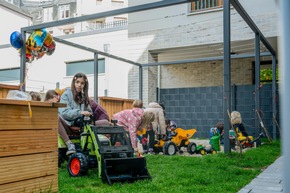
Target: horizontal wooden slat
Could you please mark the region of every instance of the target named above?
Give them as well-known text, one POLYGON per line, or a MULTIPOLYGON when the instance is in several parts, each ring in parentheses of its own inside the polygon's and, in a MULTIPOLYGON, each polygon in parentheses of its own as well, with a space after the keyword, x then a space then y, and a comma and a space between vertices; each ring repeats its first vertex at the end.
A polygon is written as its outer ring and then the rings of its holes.
POLYGON ((20 193, 43 192, 50 192, 55 193, 53 192, 58 192, 58 176, 56 175, 52 175, 50 176, 42 177, 38 178, 30 179, 16 182, 5 184, 0 185, 0 193, 20 193))
POLYGON ((20 86, 18 85, 14 85, 0 84, 0 91, 1 89, 14 90, 20 90, 20 86))
POLYGON ((19 155, 46 152, 51 152, 57 149, 57 137, 58 133, 57 129, 52 130, 52 129, 48 130, 38 130, 37 132, 34 130, 7 131, 1 131, 0 129, 0 144, 1 142, 0 149, 0 157, 6 156, 19 155))
POLYGON ((0 190, 2 184, 16 182, 24 180, 31 179, 48 176, 53 175, 58 175, 58 151, 54 152, 38 154, 35 154, 18 156, 4 157, 0 158, 0 164, 1 162, 0 169, 0 190))
POLYGON ((48 108, 40 107, 34 106, 36 107, 31 107, 32 111, 32 116, 31 118, 29 114, 29 110, 28 106, 22 106, 0 105, 0 124, 0 130, 21 129, 39 129, 54 128, 58 128, 58 109, 56 108, 48 108))
MULTIPOLYGON (((43 102, 39 101, 29 101, 31 106, 46 107, 51 107, 55 108, 60 107, 66 107, 66 104, 60 103, 43 102)), ((0 98, 0 105, 2 104, 6 105, 5 104, 11 105, 26 106, 28 105, 28 101, 24 100, 18 100, 6 99, 0 98)))

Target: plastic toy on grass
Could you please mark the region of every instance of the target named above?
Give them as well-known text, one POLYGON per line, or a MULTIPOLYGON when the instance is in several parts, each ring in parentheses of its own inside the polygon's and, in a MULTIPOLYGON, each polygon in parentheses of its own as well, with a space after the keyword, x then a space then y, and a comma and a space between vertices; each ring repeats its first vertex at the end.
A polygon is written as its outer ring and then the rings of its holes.
POLYGON ((216 133, 215 135, 210 138, 210 141, 208 146, 198 145, 196 148, 196 149, 195 153, 203 155, 208 154, 217 154, 218 151, 220 151, 220 134, 216 133))
POLYGON ((196 144, 188 140, 196 133, 196 129, 193 129, 185 130, 181 128, 177 128, 176 130, 175 128, 174 134, 170 137, 166 137, 162 139, 155 140, 155 145, 154 143, 153 151, 156 153, 163 152, 163 154, 168 155, 174 155, 178 152, 177 151, 181 152, 181 147, 186 147, 188 152, 188 153, 192 154, 194 153, 196 148, 196 144))
MULTIPOLYGON (((260 139, 260 138, 264 136, 263 132, 259 134, 257 138, 254 139, 253 136, 249 136, 247 137, 243 136, 241 132, 238 132, 237 128, 236 128, 238 136, 238 139, 242 148, 249 148, 257 146, 261 144, 260 139)), ((232 146, 235 146, 235 138, 234 131, 232 130, 230 130, 230 142, 232 146)))
MULTIPOLYGON (((72 154, 68 157, 68 171, 71 177, 75 177, 85 175, 87 174, 89 168, 98 167, 98 176, 105 182, 111 184, 114 182, 129 182, 144 179, 152 179, 146 167, 146 158, 134 156, 134 150, 131 145, 131 141, 123 127, 117 126, 99 126, 89 125, 93 121, 93 115, 87 121, 83 115, 80 120, 80 128, 81 132, 79 136, 69 136, 76 146, 76 153, 72 154)), ((61 162, 67 158, 64 152, 67 150, 65 144, 59 136, 59 161, 61 162)))
POLYGON ((210 154, 217 154, 217 151, 210 146, 208 146, 198 145, 196 148, 196 149, 195 153, 203 155, 210 154))

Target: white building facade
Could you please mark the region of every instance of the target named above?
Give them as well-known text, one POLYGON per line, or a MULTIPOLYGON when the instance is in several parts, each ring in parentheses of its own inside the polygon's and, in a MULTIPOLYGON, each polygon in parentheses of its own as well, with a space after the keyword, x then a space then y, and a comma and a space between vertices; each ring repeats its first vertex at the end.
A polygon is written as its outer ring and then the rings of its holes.
MULTIPOLYGON (((195 3, 188 3, 167 7, 129 14, 129 56, 131 60, 144 64, 158 62, 185 60, 223 56, 223 12, 222 5, 223 1, 217 0, 206 1, 202 0, 195 3)), ((215 60, 217 61, 205 62, 186 63, 177 65, 166 65, 159 67, 148 67, 144 68, 143 98, 145 103, 158 100, 156 93, 156 88, 180 88, 214 86, 223 86, 223 60, 215 60), (158 73, 160 78, 158 81, 158 73)), ((239 1, 260 30, 276 49, 278 31, 278 7, 275 0, 258 0, 252 1, 244 0, 239 1)), ((255 35, 248 25, 244 21, 233 7, 231 10, 231 30, 232 52, 237 55, 241 54, 254 53, 255 35)), ((252 72, 253 68, 252 63, 254 57, 247 59, 236 59, 232 61, 232 66, 236 66, 234 70, 239 71, 232 78, 233 84, 252 84, 252 72)), ((134 72, 130 74, 129 97, 134 98, 138 96, 138 84, 134 81, 138 73, 137 67, 134 72)), ((158 2, 157 0, 129 0, 129 6, 140 5, 147 3, 158 2)), ((266 52, 265 46, 261 44, 261 51, 266 52)), ((272 58, 266 57, 260 60, 269 60, 272 58)))
MULTIPOLYGON (((74 74, 78 72, 82 72, 86 73, 89 79, 90 87, 89 92, 90 96, 94 96, 94 85, 93 66, 94 54, 90 52, 74 48, 57 42, 56 50, 52 56, 46 56, 29 64, 27 63, 26 87, 28 91, 33 90, 39 92, 45 92, 50 89, 69 87, 74 74)), ((127 22, 127 15, 121 15, 119 16, 111 17, 85 22, 71 24, 63 26, 46 28, 56 37, 59 37, 71 42, 122 57, 127 58, 128 37, 127 22)), ((113 1, 109 0, 99 1, 92 0, 80 1, 69 1, 61 0, 57 5, 52 2, 52 4, 46 3, 40 11, 38 8, 36 12, 42 13, 38 18, 38 23, 52 22, 52 21, 74 17, 121 8, 127 6, 127 1, 113 1)), ((124 98, 128 98, 128 72, 132 66, 126 63, 105 56, 99 55, 98 96, 107 96, 124 98)), ((2 71, 10 72, 9 68, 15 68, 19 72, 20 59, 17 50, 10 48, 0 49, 0 53, 5 53, 7 57, 7 66, 1 66, 2 71)), ((29 26, 32 23, 23 23, 23 25, 15 25, 15 30, 8 29, 6 33, 6 40, 5 44, 9 44, 9 36, 13 31, 19 31, 21 27, 29 26)), ((16 80, 3 78, 2 83, 15 84, 19 84, 19 76, 16 80)), ((17 13, 13 12, 13 17, 18 18, 17 13)))

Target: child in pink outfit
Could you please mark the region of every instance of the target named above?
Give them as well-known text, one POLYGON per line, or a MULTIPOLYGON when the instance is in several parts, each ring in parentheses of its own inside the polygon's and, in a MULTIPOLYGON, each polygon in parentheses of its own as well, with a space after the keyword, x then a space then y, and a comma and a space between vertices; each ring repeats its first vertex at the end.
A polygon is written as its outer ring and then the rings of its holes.
POLYGON ((155 118, 155 117, 154 113, 150 112, 144 112, 143 109, 139 108, 134 108, 132 109, 124 110, 113 115, 113 120, 117 120, 117 125, 122 126, 123 126, 125 130, 129 132, 132 148, 134 148, 135 152, 137 152, 137 130, 139 129, 146 128, 155 118))
POLYGON ((142 121, 142 116, 144 112, 143 109, 139 108, 134 108, 132 109, 124 110, 113 115, 113 120, 118 120, 117 125, 122 126, 123 126, 125 130, 129 132, 130 137, 132 146, 134 149, 137 148, 137 129, 140 125, 142 121))

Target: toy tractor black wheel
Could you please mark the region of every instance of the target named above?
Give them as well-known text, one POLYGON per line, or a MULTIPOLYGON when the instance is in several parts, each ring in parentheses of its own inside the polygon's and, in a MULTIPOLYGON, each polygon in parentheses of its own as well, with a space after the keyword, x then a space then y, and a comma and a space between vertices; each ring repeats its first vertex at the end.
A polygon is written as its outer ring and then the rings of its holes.
POLYGON ((175 155, 177 151, 177 146, 171 141, 167 141, 164 146, 163 149, 163 153, 166 155, 175 155))
POLYGON ((187 147, 187 152, 191 154, 194 154, 196 150, 196 144, 194 143, 189 143, 187 147))
POLYGON ((88 166, 86 157, 81 153, 75 153, 70 156, 68 163, 68 169, 70 176, 74 177, 86 175, 88 170, 88 166))

